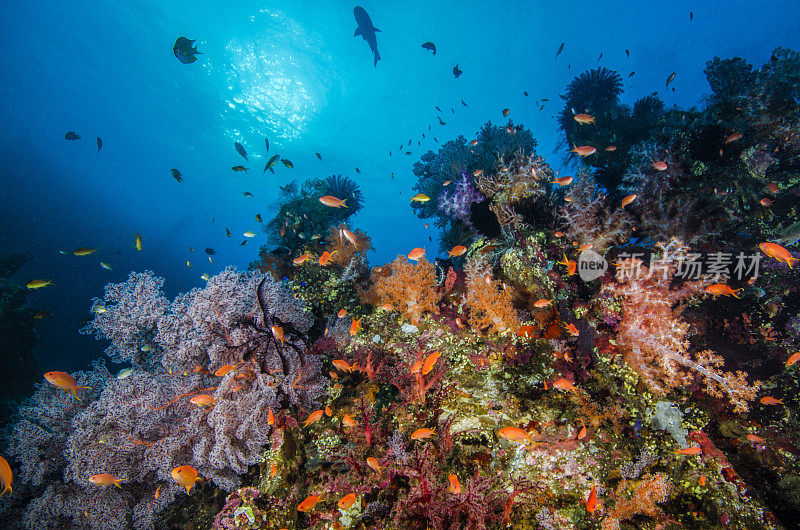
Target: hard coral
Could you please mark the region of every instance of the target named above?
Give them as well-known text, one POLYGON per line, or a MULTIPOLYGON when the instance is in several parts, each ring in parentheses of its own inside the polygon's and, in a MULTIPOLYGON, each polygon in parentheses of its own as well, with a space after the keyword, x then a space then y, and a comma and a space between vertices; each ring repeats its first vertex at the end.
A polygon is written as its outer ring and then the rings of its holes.
POLYGON ((402 256, 398 256, 391 264, 387 265, 391 272, 389 276, 379 277, 373 287, 381 304, 390 304, 406 318, 414 324, 418 324, 425 313, 429 312, 433 313, 438 312, 437 304, 442 297, 437 289, 435 265, 422 258, 414 266, 402 256))
POLYGON ((467 291, 465 301, 470 310, 470 324, 474 330, 483 330, 487 329, 491 332, 502 332, 514 329, 518 326, 518 319, 516 311, 512 304, 513 293, 511 289, 501 285, 500 281, 491 279, 492 270, 485 258, 477 257, 467 262, 465 267, 467 291))

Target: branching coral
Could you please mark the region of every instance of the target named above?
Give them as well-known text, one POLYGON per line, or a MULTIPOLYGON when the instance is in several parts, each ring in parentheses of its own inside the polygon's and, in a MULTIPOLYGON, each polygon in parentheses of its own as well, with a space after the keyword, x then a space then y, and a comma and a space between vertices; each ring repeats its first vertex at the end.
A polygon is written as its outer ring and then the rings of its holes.
POLYGON ((438 312, 437 304, 442 297, 436 287, 436 273, 434 265, 423 258, 413 265, 402 256, 398 256, 391 264, 384 266, 390 270, 390 275, 377 278, 373 287, 380 304, 390 304, 406 318, 417 325, 425 313, 434 313, 438 312))
POLYGON ((759 384, 747 385, 745 372, 739 371, 734 373, 722 371, 723 359, 709 350, 697 353, 689 352, 689 324, 680 318, 680 310, 674 306, 701 291, 708 281, 687 281, 672 289, 671 284, 680 266, 687 261, 687 248, 678 240, 674 239, 664 246, 662 257, 648 268, 637 258, 622 259, 618 264, 618 271, 626 271, 622 278, 618 273, 618 284, 605 287, 622 298, 622 321, 618 324, 616 342, 626 362, 639 374, 650 389, 658 394, 665 394, 669 389, 688 386, 697 376, 701 378, 708 393, 714 396, 727 398, 738 412, 748 411, 748 402, 756 397, 759 384))
POLYGON ((616 208, 612 214, 608 212, 609 207, 606 194, 602 192, 596 182, 587 173, 582 173, 580 177, 574 182, 568 193, 572 200, 564 205, 560 211, 561 219, 568 225, 565 233, 570 240, 575 241, 580 245, 590 243, 595 251, 602 253, 614 244, 624 243, 630 235, 632 223, 631 218, 622 208, 616 208))
POLYGON ((519 325, 517 313, 512 303, 513 293, 511 289, 498 280, 492 278, 492 270, 485 258, 481 257, 476 257, 467 262, 465 268, 467 292, 464 300, 470 311, 470 324, 474 330, 487 330, 498 333, 515 329, 519 325))

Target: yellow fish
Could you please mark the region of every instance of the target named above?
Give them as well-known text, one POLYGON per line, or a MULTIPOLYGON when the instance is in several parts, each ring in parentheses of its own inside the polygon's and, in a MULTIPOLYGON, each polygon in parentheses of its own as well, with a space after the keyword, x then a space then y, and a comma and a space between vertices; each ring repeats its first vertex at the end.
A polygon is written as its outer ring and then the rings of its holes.
POLYGON ((422 193, 419 193, 412 197, 410 202, 417 202, 424 203, 429 201, 430 197, 422 193))
POLYGON ((40 279, 34 279, 27 283, 27 288, 31 290, 39 289, 44 287, 48 285, 53 285, 52 281, 40 279))
POLYGON ((142 250, 142 239, 140 234, 138 230, 137 232, 138 233, 134 235, 135 239, 135 245, 137 250, 140 251, 142 250))
POLYGON ((92 254, 96 252, 98 248, 94 248, 82 247, 73 251, 72 254, 76 256, 84 256, 92 254))
POLYGON ((106 262, 100 262, 100 266, 104 269, 108 270, 112 270, 112 267, 106 262))

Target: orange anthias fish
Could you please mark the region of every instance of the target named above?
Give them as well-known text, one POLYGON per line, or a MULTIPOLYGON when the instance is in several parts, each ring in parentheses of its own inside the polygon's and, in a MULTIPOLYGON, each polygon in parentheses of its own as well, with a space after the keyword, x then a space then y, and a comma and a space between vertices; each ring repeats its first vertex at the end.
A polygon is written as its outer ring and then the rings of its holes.
POLYGON ((742 138, 742 133, 736 132, 731 134, 725 139, 724 144, 727 144, 738 140, 742 138))
POLYGON ((188 494, 196 481, 198 480, 198 473, 196 469, 189 465, 185 465, 174 468, 171 473, 175 482, 186 487, 187 493, 188 494))
POLYGON ((369 467, 375 471, 379 473, 380 473, 384 466, 380 466, 378 461, 376 458, 372 457, 368 457, 366 460, 369 467))
POLYGON ((301 512, 307 512, 313 510, 317 504, 321 501, 321 495, 310 495, 298 505, 297 510, 301 512))
POLYGON ((323 252, 318 261, 320 265, 324 267, 329 265, 331 262, 334 254, 338 252, 338 251, 329 252, 327 250, 323 252))
POLYGON ((337 504, 340 509, 345 510, 349 509, 356 501, 357 497, 355 493, 351 493, 343 497, 339 500, 337 504))
POLYGON ((113 484, 121 489, 120 484, 123 480, 111 474, 104 473, 91 476, 88 480, 93 483, 99 485, 105 486, 113 484))
POLYGON ((270 476, 274 477, 277 476, 278 472, 278 470, 276 464, 273 462, 270 467, 270 476))
POLYGON ((738 294, 742 289, 733 289, 729 286, 725 284, 713 284, 715 285, 708 286, 705 290, 705 292, 714 296, 732 296, 736 298, 741 298, 738 294))
POLYGON ((800 351, 798 351, 790 356, 790 357, 786 362, 786 367, 790 367, 791 366, 800 360, 800 351))
POLYGON ((540 299, 533 304, 535 308, 544 308, 552 305, 553 301, 554 300, 540 299))
POLYGON ((773 201, 771 200, 773 199, 768 198, 764 197, 766 198, 762 198, 759 202, 762 206, 767 207, 771 206, 773 201))
POLYGON ((347 241, 349 241, 356 249, 357 251, 357 240, 355 234, 347 229, 341 229, 341 232, 347 241))
POLYGON ((217 399, 215 399, 212 395, 206 394, 201 394, 199 395, 193 396, 190 400, 191 403, 199 407, 210 406, 216 403, 217 399))
POLYGON ((592 489, 590 493, 586 502, 586 506, 587 512, 592 513, 596 510, 597 501, 597 497, 596 486, 593 485, 592 489))
POLYGON ((573 119, 577 122, 581 124, 595 124, 595 117, 588 114, 580 113, 573 116, 573 119))
POLYGON ((415 374, 420 372, 424 363, 424 360, 420 359, 421 360, 418 360, 412 365, 410 369, 410 373, 415 374))
POLYGON ((215 376, 221 377, 226 375, 237 367, 239 363, 237 363, 232 365, 231 364, 227 364, 221 367, 217 370, 214 373, 215 376))
POLYGON ((694 455, 698 455, 702 453, 702 448, 698 446, 694 446, 696 447, 691 447, 679 449, 673 452, 676 454, 693 456, 694 455))
POLYGON ((274 415, 271 407, 269 407, 268 414, 268 424, 270 425, 274 425, 275 421, 274 415))
POLYGON ((450 493, 457 495, 461 493, 461 486, 459 481, 456 475, 451 473, 448 478, 449 484, 447 491, 450 493))
POLYGON ((565 253, 563 261, 556 262, 559 264, 567 267, 567 272, 568 276, 576 275, 577 266, 577 262, 573 260, 569 260, 565 253))
POLYGON ((334 196, 328 195, 319 198, 319 200, 323 205, 331 207, 342 208, 342 207, 347 208, 346 199, 342 200, 334 196))
POLYGON ((573 145, 573 149, 571 151, 583 157, 592 155, 592 154, 596 153, 597 149, 592 146, 579 146, 573 145))
POLYGON ((13 486, 13 474, 9 464, 1 455, 0 457, 0 483, 2 483, 4 489, 0 495, 1 498, 7 491, 9 494, 13 493, 12 484, 13 486))
POLYGON ((345 361, 341 359, 336 359, 332 361, 332 363, 337 369, 348 372, 352 371, 354 367, 345 361))
POLYGON ((476 177, 477 177, 481 176, 484 172, 484 170, 482 169, 478 169, 473 172, 473 176, 476 177))
POLYGON ((576 388, 573 383, 568 380, 564 378, 560 378, 552 384, 553 388, 560 390, 576 393, 578 392, 577 386, 576 388))
POLYGON ((593 248, 593 244, 591 243, 586 243, 582 245, 576 249, 580 252, 581 252, 592 249, 593 248))
POLYGON ((524 443, 530 441, 530 434, 522 429, 515 427, 504 427, 497 432, 498 436, 507 440, 511 441, 524 443))
POLYGON ((612 152, 616 150, 617 149, 616 146, 612 145, 611 145, 607 147, 606 146, 605 151, 612 152))
POLYGON ((460 245, 456 245, 448 252, 448 256, 451 257, 457 257, 462 255, 467 252, 467 248, 464 246, 460 245))
POLYGON ((321 409, 311 413, 303 423, 303 426, 306 427, 318 421, 322 418, 324 411, 321 409))
POLYGON ((788 264, 791 270, 794 263, 798 261, 798 259, 793 257, 787 249, 777 244, 769 242, 765 242, 758 245, 760 249, 765 254, 779 261, 788 264))
POLYGON ((331 417, 332 415, 332 411, 330 407, 326 405, 324 411, 326 416, 331 417))
POLYGON ((621 207, 623 208, 629 204, 636 200, 637 196, 636 194, 632 194, 623 198, 621 202, 621 207))
POLYGON ((73 394, 76 399, 80 400, 76 392, 77 389, 85 389, 92 390, 92 388, 87 386, 77 386, 76 379, 69 374, 64 372, 52 371, 44 374, 44 378, 53 385, 73 394))
POLYGON ((779 188, 777 184, 773 182, 771 182, 766 185, 768 191, 773 194, 777 194, 779 192, 779 188))
POLYGON ((280 341, 282 345, 284 344, 285 340, 284 331, 283 333, 283 328, 277 325, 273 325, 270 329, 275 339, 280 341))
POLYGON ((359 319, 353 319, 353 320, 350 327, 350 334, 351 336, 355 336, 359 331, 363 330, 362 324, 361 323, 363 319, 363 317, 359 319))
POLYGON ((425 428, 419 428, 412 433, 410 437, 411 440, 422 440, 431 436, 435 434, 435 432, 433 429, 425 428))
POLYGON ((410 253, 408 255, 408 259, 413 261, 417 261, 423 257, 424 257, 425 253, 425 249, 417 247, 417 248, 412 249, 410 253))
POLYGON ((343 309, 340 310, 337 315, 337 318, 342 318, 347 315, 347 310, 343 308, 343 309))
POLYGON ((561 177, 554 180, 555 181, 550 181, 551 184, 557 184, 559 187, 568 185, 572 183, 574 179, 570 176, 564 176, 566 177, 561 177))
POLYGON ((559 231, 555 231, 557 232, 554 232, 554 237, 555 237, 559 238, 564 236, 564 233, 559 231))
POLYGON ((311 254, 309 253, 305 253, 293 259, 293 265, 295 266, 299 266, 311 258, 311 254))
POLYGON ((754 434, 747 434, 746 437, 747 440, 754 443, 758 443, 766 445, 766 441, 762 438, 761 437, 754 434))
POLYGON ((345 414, 342 420, 342 422, 343 426, 348 427, 354 427, 358 425, 357 421, 353 419, 351 415, 347 414, 345 414))
POLYGON ((663 171, 667 170, 668 167, 665 161, 664 161, 658 160, 660 161, 656 161, 653 163, 653 167, 658 171, 663 171))
POLYGON ((774 405, 783 404, 783 400, 779 399, 769 396, 765 396, 760 399, 760 403, 764 405, 774 405))
POLYGON ((567 325, 566 324, 565 328, 568 333, 573 336, 577 336, 579 335, 579 331, 573 323, 571 323, 567 325))
POLYGON ((427 375, 433 368, 438 360, 440 356, 440 351, 435 351, 426 357, 422 366, 421 371, 423 375, 427 375))

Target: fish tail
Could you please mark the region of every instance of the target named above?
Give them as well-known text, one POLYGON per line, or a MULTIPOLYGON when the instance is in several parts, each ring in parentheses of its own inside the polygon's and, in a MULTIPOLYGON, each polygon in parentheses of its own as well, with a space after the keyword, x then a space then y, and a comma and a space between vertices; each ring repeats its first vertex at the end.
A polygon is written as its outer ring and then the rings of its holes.
POLYGON ((794 268, 793 267, 793 263, 799 261, 798 258, 796 258, 789 256, 787 259, 787 263, 790 269, 794 268))
POLYGON ((740 288, 738 289, 732 290, 731 295, 738 299, 742 298, 741 297, 738 293, 744 288, 740 288))
POLYGON ((345 208, 348 208, 347 204, 346 206, 346 201, 349 199, 346 199, 341 201, 341 206, 345 208))
POLYGON ((4 490, 0 493, 0 497, 2 497, 8 490, 8 492, 10 496, 13 492, 12 486, 9 484, 7 484, 4 490))
POLYGON ((122 479, 118 479, 114 481, 114 485, 119 488, 122 489, 120 485, 120 484, 122 481, 122 479))

